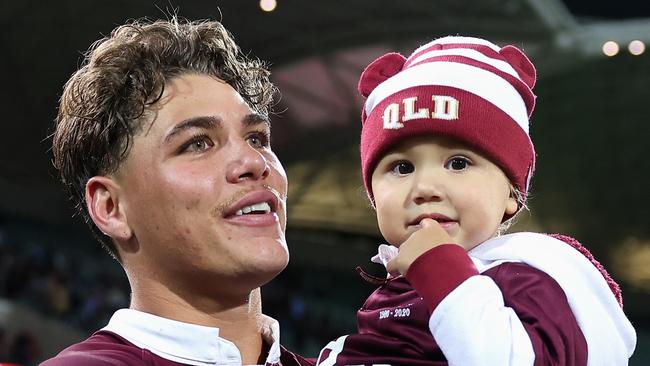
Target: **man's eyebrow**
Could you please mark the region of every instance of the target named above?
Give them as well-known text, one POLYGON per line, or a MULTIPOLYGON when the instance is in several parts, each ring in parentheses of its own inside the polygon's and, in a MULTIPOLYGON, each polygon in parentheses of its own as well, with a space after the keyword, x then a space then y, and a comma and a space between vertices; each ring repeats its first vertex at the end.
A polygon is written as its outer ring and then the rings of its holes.
POLYGON ((264 115, 257 113, 253 113, 246 115, 242 120, 243 125, 246 127, 251 127, 263 124, 270 128, 271 123, 268 117, 264 115))
POLYGON ((216 116, 199 116, 195 117, 192 117, 184 120, 175 125, 167 134, 164 140, 164 144, 169 143, 172 138, 180 133, 185 130, 196 128, 207 129, 211 129, 219 127, 222 123, 221 119, 216 116))

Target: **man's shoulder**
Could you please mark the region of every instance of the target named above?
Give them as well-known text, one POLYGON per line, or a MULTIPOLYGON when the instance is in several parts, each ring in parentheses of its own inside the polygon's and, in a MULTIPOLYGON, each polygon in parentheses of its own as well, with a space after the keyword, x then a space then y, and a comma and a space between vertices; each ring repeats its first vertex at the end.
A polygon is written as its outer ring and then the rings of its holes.
POLYGON ((55 357, 43 362, 38 366, 121 366, 142 365, 142 349, 131 344, 115 334, 107 331, 98 331, 87 339, 81 342, 72 345, 62 351, 55 357))

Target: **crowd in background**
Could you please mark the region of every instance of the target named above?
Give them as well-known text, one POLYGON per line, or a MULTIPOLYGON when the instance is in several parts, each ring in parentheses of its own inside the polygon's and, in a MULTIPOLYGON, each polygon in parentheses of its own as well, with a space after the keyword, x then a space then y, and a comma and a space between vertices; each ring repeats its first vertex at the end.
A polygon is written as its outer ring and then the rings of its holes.
MULTIPOLYGON (((130 289, 125 275, 118 264, 99 248, 99 244, 88 238, 82 239, 83 243, 76 243, 65 235, 50 232, 51 228, 28 222, 0 223, 0 298, 28 307, 49 318, 55 319, 85 335, 89 335, 106 324, 115 310, 128 306, 130 289)), ((263 312, 279 320, 282 327, 282 344, 289 348, 307 356, 315 357, 323 346, 337 337, 352 332, 355 326, 354 313, 360 305, 359 301, 372 287, 366 286, 360 278, 350 281, 350 277, 357 277, 352 268, 347 274, 290 266, 277 278, 263 288, 263 312), (330 291, 336 287, 336 297, 332 297, 330 291)), ((34 336, 40 329, 22 329, 10 336, 0 325, 0 365, 5 361, 27 366, 33 366, 46 357, 34 336)))
POLYGON ((7 299, 21 302, 47 315, 60 319, 70 325, 84 329, 95 326, 99 323, 105 322, 115 309, 128 306, 128 285, 125 280, 112 271, 97 271, 91 258, 86 261, 72 260, 66 254, 39 244, 32 243, 26 248, 19 243, 11 243, 0 248, 1 261, 0 268, 0 296, 7 299), (88 277, 83 272, 90 272, 88 277))
MULTIPOLYGON (((105 269, 100 260, 89 257, 71 255, 63 250, 59 250, 47 240, 39 241, 15 235, 19 230, 10 234, 6 227, 0 225, 0 298, 28 307, 50 318, 56 319, 65 324, 84 332, 89 332, 106 323, 112 313, 117 309, 128 306, 128 284, 119 271, 105 269)), ((18 323, 19 331, 11 337, 5 329, 0 329, 0 362, 11 362, 27 366, 33 365, 44 356, 34 335, 39 329, 22 329, 18 323)))
POLYGON ((22 331, 15 335, 9 339, 7 332, 3 327, 0 327, 0 365, 8 363, 24 366, 34 365, 40 358, 42 353, 38 343, 31 331, 22 331))

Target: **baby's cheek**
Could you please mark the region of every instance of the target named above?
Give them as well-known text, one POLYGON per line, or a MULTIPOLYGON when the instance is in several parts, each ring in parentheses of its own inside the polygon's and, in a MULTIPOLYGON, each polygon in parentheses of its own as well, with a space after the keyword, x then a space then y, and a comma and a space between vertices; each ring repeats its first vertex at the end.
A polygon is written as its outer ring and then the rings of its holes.
POLYGON ((404 241, 402 237, 395 226, 395 222, 393 222, 389 219, 384 218, 378 213, 377 215, 379 228, 381 233, 383 237, 387 242, 387 243, 398 247, 404 241))

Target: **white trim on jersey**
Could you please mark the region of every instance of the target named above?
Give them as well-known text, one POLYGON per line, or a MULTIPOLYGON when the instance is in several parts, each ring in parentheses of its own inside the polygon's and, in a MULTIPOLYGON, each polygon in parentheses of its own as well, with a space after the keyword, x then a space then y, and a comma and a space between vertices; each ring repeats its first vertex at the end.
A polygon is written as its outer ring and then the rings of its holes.
POLYGON ((329 342, 327 346, 322 349, 317 360, 316 365, 321 366, 332 366, 336 365, 336 360, 343 348, 347 335, 346 336, 342 336, 333 341, 329 342), (323 354, 326 350, 330 350, 330 352, 325 359, 322 360, 323 354))
POLYGON ((535 355, 531 341, 521 321, 512 309, 504 305, 503 295, 495 283, 488 276, 473 276, 465 281, 442 300, 431 316, 429 322, 430 331, 448 361, 450 365, 495 366, 521 366, 534 364, 535 355))
MULTIPOLYGON (((145 349, 162 358, 185 365, 202 366, 237 366, 242 365, 242 358, 238 347, 232 342, 220 337, 220 328, 204 326, 182 322, 131 309, 120 309, 115 312, 107 325, 101 329, 119 335, 137 347, 145 349)), ((270 317, 264 316, 263 321, 262 335, 271 345, 266 361, 267 364, 279 364, 281 353, 279 337, 280 333, 279 323, 270 317)))

